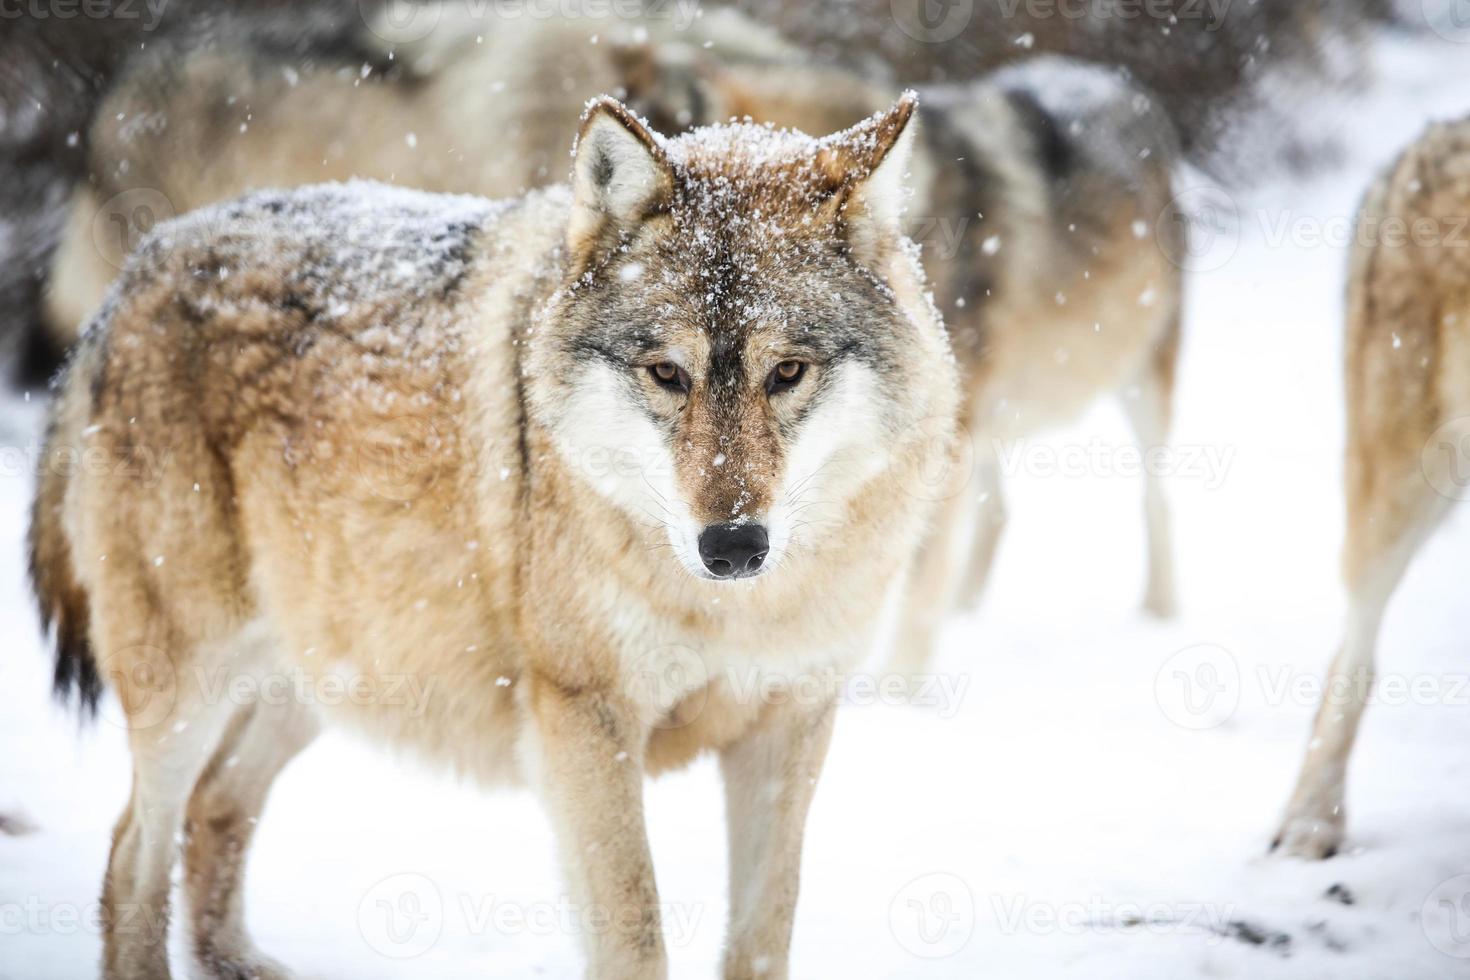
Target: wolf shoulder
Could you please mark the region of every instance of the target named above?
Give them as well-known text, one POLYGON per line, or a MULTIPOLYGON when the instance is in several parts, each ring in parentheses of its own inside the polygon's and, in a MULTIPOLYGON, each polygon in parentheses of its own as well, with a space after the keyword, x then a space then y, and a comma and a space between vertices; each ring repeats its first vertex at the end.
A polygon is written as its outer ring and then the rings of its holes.
POLYGON ((509 201, 417 192, 368 181, 259 192, 186 214, 152 229, 133 251, 88 330, 86 346, 103 354, 102 363, 126 362, 126 369, 142 370, 151 356, 176 365, 214 348, 237 374, 247 373, 253 352, 289 365, 323 344, 379 359, 427 359, 455 351, 471 321, 482 315, 486 292, 519 289, 547 272, 566 205, 564 191, 552 190, 509 201))

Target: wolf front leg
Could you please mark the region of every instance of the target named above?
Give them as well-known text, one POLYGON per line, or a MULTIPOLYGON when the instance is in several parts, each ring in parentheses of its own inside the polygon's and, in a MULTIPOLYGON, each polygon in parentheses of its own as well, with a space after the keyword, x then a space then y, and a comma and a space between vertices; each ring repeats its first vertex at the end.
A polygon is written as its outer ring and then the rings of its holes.
POLYGON ((830 741, 836 704, 834 697, 812 704, 794 699, 766 707, 753 727, 721 751, 721 767, 725 783, 730 865, 730 918, 723 972, 725 980, 784 980, 788 974, 788 956, 798 891, 804 825, 830 741))
POLYGON ((632 702, 615 690, 573 687, 534 672, 530 677, 529 701, 535 733, 536 769, 544 802, 555 827, 565 875, 572 901, 578 909, 589 980, 664 980, 668 974, 654 874, 643 814, 643 753, 648 730, 632 702))

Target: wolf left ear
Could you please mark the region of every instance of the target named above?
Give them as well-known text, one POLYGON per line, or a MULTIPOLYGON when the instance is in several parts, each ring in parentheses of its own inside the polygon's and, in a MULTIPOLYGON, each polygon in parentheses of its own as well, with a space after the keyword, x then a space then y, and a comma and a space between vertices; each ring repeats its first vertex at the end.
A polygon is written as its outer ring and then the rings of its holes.
POLYGON ((865 264, 879 264, 893 241, 903 233, 901 223, 909 195, 907 177, 912 158, 915 126, 911 124, 917 107, 917 94, 907 90, 892 107, 824 140, 820 158, 823 168, 840 183, 833 200, 834 218, 840 223, 852 252, 865 264))
POLYGON ((673 187, 673 175, 658 137, 621 103, 606 95, 588 104, 573 153, 573 209, 568 230, 568 247, 579 272, 633 231, 644 220, 665 208, 673 187))

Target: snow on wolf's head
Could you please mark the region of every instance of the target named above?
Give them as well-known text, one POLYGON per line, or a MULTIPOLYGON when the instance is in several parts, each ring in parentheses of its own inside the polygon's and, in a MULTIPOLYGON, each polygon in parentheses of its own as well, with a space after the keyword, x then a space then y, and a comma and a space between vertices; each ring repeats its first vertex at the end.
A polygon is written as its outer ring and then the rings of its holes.
POLYGON ((710 127, 664 139, 608 97, 589 103, 574 152, 573 200, 566 241, 567 283, 550 305, 531 363, 532 402, 563 458, 599 492, 644 526, 665 530, 676 559, 697 578, 727 580, 759 576, 802 550, 820 551, 825 535, 842 535, 848 506, 888 464, 894 439, 919 422, 928 404, 924 386, 950 384, 941 327, 923 297, 922 274, 900 228, 915 100, 908 94, 889 110, 823 140, 745 123, 710 127))

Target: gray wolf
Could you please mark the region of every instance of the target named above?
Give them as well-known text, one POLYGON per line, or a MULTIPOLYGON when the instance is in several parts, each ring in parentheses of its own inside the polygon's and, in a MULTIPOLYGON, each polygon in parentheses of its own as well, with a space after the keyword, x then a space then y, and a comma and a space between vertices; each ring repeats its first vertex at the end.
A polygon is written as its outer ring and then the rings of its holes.
POLYGON ((743 124, 663 139, 611 98, 594 101, 582 121, 571 183, 497 203, 354 183, 257 194, 165 224, 144 238, 72 357, 57 391, 31 528, 32 578, 44 620, 55 630, 61 691, 115 692, 130 725, 134 792, 117 825, 103 892, 107 978, 167 978, 163 937, 112 927, 122 909, 143 909, 164 926, 179 839, 193 964, 206 977, 284 976, 246 937, 239 880, 254 824, 275 773, 328 721, 340 720, 485 783, 522 777, 538 790, 558 835, 572 902, 604 910, 620 927, 584 936, 591 977, 658 978, 668 973, 641 799, 643 777, 715 751, 728 789, 732 906, 724 964, 726 978, 785 977, 805 822, 840 692, 812 681, 853 669, 873 647, 884 608, 895 602, 930 506, 913 487, 948 454, 958 386, 946 336, 900 222, 915 100, 908 98, 824 140, 743 124), (285 704, 211 695, 222 672, 234 691, 286 672, 346 679, 371 693, 413 677, 427 701, 368 696, 329 706, 303 695, 285 704), (105 464, 149 451, 148 477, 105 464))
POLYGON ((1345 373, 1347 431, 1345 469, 1346 522, 1342 569, 1349 604, 1340 648, 1333 660, 1302 768, 1273 848, 1308 860, 1331 857, 1342 845, 1345 829, 1344 786, 1349 759, 1375 673, 1375 651, 1383 614, 1413 558, 1457 500, 1470 499, 1470 234, 1470 121, 1434 125, 1383 174, 1365 196, 1351 262, 1348 292, 1345 373))

